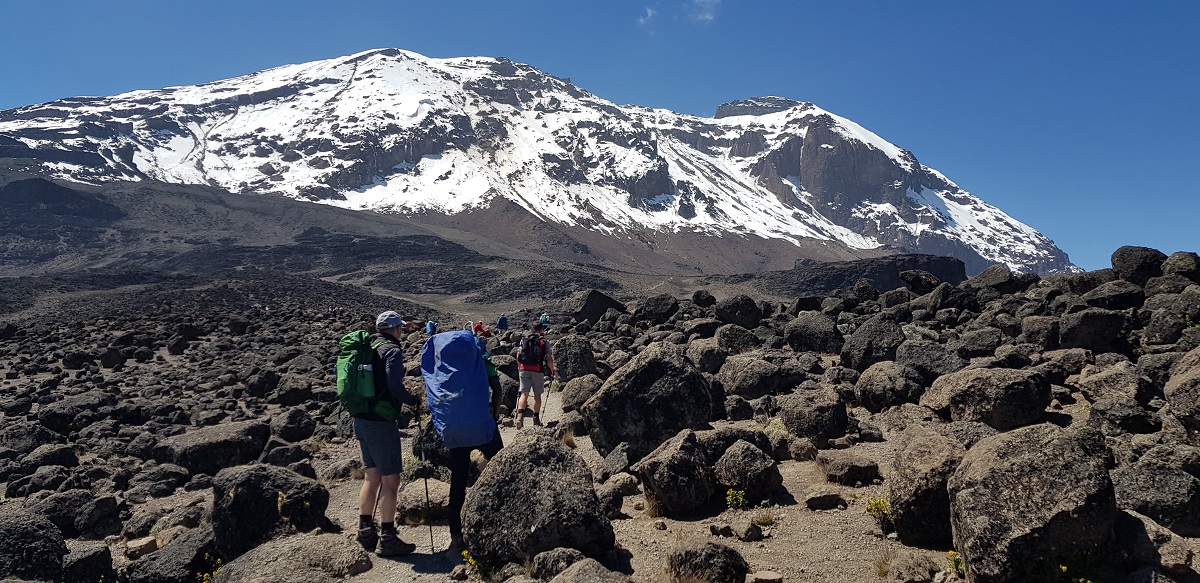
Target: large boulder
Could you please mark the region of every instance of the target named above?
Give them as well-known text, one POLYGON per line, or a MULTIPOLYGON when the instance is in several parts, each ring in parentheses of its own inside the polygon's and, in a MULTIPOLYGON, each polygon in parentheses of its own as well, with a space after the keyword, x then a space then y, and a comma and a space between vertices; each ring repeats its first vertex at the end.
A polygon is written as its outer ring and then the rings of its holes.
POLYGON ((1104 462, 1105 446, 1098 436, 1073 434, 1048 423, 1017 429, 981 440, 969 449, 948 481, 954 546, 965 560, 968 582, 997 583, 1054 579, 1059 565, 1079 565, 1108 559, 1114 539, 1114 523, 1117 512, 1113 486, 1104 462))
POLYGON ((319 534, 287 537, 270 541, 221 566, 220 570, 213 579, 213 583, 291 583, 297 581, 336 581, 366 572, 372 568, 372 561, 360 545, 344 536, 335 534, 319 534))
POLYGON ((717 373, 723 365, 729 355, 728 351, 720 346, 717 338, 705 338, 688 343, 686 350, 686 357, 703 373, 717 373))
POLYGON ((125 571, 128 583, 153 583, 198 581, 200 576, 214 572, 220 565, 214 560, 217 555, 213 531, 208 526, 188 530, 173 539, 165 546, 130 563, 125 571))
POLYGON ((777 401, 780 411, 780 417, 788 432, 797 437, 808 438, 818 445, 822 445, 831 439, 845 435, 847 424, 846 407, 835 389, 827 387, 800 389, 792 394, 780 397, 777 401))
POLYGON ((325 487, 313 480, 286 469, 264 464, 255 464, 225 469, 219 472, 213 480, 213 496, 212 524, 218 551, 227 560, 235 558, 279 534, 310 531, 330 524, 325 515, 329 494, 325 487))
POLYGON ((106 546, 92 546, 90 547, 80 548, 68 554, 63 560, 63 569, 61 583, 94 583, 98 581, 117 581, 110 549, 106 546))
POLYGON ((570 565, 550 580, 550 583, 629 583, 633 580, 629 576, 610 570, 598 561, 591 558, 585 558, 570 565))
POLYGON ((55 524, 66 538, 78 538, 82 533, 109 534, 121 530, 117 500, 112 496, 97 496, 89 490, 73 489, 51 494, 45 498, 31 504, 30 509, 46 516, 55 524))
POLYGON ((39 410, 37 416, 40 423, 59 434, 65 435, 96 420, 90 416, 105 407, 113 407, 116 403, 116 397, 98 390, 94 390, 67 397, 59 401, 42 406, 39 410))
POLYGON ((673 516, 685 515, 706 506, 717 492, 716 480, 710 463, 694 431, 683 430, 632 466, 630 470, 643 484, 647 501, 647 512, 652 515, 673 516))
POLYGON ((784 327, 784 337, 789 346, 796 352, 813 352, 831 354, 836 354, 840 352, 844 343, 844 339, 834 320, 819 311, 801 311, 784 327))
POLYGON ((1149 461, 1140 461, 1134 464, 1120 467, 1111 472, 1118 506, 1152 518, 1155 522, 1179 535, 1192 538, 1200 537, 1200 479, 1179 468, 1149 461))
POLYGON ((563 386, 561 393, 561 407, 564 413, 576 410, 580 407, 590 398, 597 393, 603 384, 603 380, 592 373, 566 382, 563 386))
POLYGON ((915 426, 906 430, 898 440, 888 479, 893 522, 898 538, 907 545, 935 548, 949 547, 952 543, 950 501, 946 483, 965 455, 966 448, 957 441, 924 427, 915 426))
POLYGON ((597 366, 590 342, 585 336, 577 335, 567 335, 553 342, 552 347, 553 358, 561 381, 565 382, 588 375, 594 375, 597 371, 597 366))
POLYGON ((594 446, 602 455, 606 455, 622 442, 629 442, 631 459, 638 459, 684 428, 704 428, 711 417, 712 399, 709 384, 702 375, 682 354, 677 346, 660 342, 649 346, 610 376, 597 393, 585 402, 579 410, 585 421, 594 446))
POLYGON ((1194 252, 1175 252, 1166 259, 1161 266, 1164 274, 1176 274, 1186 278, 1195 283, 1200 283, 1200 255, 1194 252))
POLYGON ((286 441, 294 443, 312 437, 316 428, 316 421, 303 408, 293 407, 280 412, 270 420, 270 429, 273 434, 286 441))
POLYGON ((727 358, 716 377, 727 395, 737 395, 749 400, 772 394, 779 388, 783 379, 779 366, 775 364, 752 355, 738 355, 727 358))
POLYGON ((596 324, 610 308, 623 313, 625 309, 623 304, 601 292, 595 289, 578 292, 564 303, 564 312, 579 322, 587 321, 596 324))
POLYGON ((958 371, 967 365, 967 361, 958 355, 955 349, 942 343, 918 340, 909 340, 904 342, 897 348, 895 362, 911 367, 920 373, 926 386, 942 375, 958 371))
POLYGON ((1118 278, 1132 282, 1140 286, 1144 286, 1150 278, 1163 275, 1163 264, 1168 258, 1165 254, 1158 250, 1152 248, 1136 246, 1122 246, 1111 255, 1111 262, 1114 273, 1118 278))
POLYGON ((660 294, 640 301, 633 313, 633 320, 638 321, 648 321, 652 326, 664 323, 679 310, 678 300, 670 294, 660 294))
POLYGON ((10 417, 4 419, 4 423, 0 425, 0 450, 5 449, 12 450, 18 456, 28 455, 40 446, 65 442, 65 438, 61 435, 50 430, 40 424, 27 421, 19 421, 10 417))
POLYGON ((955 421, 979 421, 1002 431, 1036 422, 1041 418, 1051 399, 1050 383, 1039 372, 1027 370, 999 369, 970 369, 939 377, 920 399, 919 403, 955 421))
POLYGON ((707 542, 700 546, 688 545, 675 549, 668 557, 667 573, 673 581, 685 581, 693 583, 744 583, 751 567, 738 551, 725 545, 711 542, 707 542))
POLYGON ((1191 431, 1200 431, 1200 348, 1192 350, 1179 360, 1173 368, 1169 378, 1163 389, 1164 394, 1172 413, 1191 431))
POLYGON ((0 503, 0 578, 17 578, 58 580, 62 567, 63 557, 69 553, 63 536, 57 527, 45 516, 23 509, 16 503, 0 503))
POLYGON ((872 412, 877 413, 889 407, 907 403, 917 403, 925 389, 924 379, 916 369, 893 361, 884 361, 872 365, 862 372, 855 384, 854 392, 857 403, 872 412))
POLYGON ((1061 317, 1058 345, 1062 348, 1085 348, 1097 353, 1111 352, 1122 348, 1125 342, 1122 335, 1125 325, 1125 314, 1119 311, 1109 310, 1101 308, 1090 308, 1067 314, 1061 317))
POLYGON ((750 330, 735 324, 725 324, 718 328, 714 335, 717 347, 731 355, 740 354, 755 349, 763 342, 750 330))
POLYGON ((713 467, 715 478, 722 488, 744 491, 747 501, 757 501, 766 499, 782 487, 783 479, 773 458, 758 447, 744 440, 738 440, 726 450, 713 467))
POLYGON ((464 539, 473 557, 485 563, 524 562, 542 552, 561 547, 575 548, 590 556, 599 556, 613 548, 615 538, 612 526, 600 505, 593 486, 592 474, 586 463, 578 454, 547 435, 531 433, 521 435, 492 459, 468 494, 462 511, 464 539))
POLYGON ((259 458, 271 435, 271 430, 268 424, 257 421, 245 421, 217 425, 201 428, 161 440, 154 449, 153 457, 160 462, 169 462, 185 467, 194 474, 202 473, 212 475, 223 469, 251 462, 259 458))
POLYGON ((845 340, 840 353, 842 365, 861 372, 871 365, 881 361, 895 360, 897 349, 906 339, 902 328, 895 318, 887 314, 874 315, 862 324, 845 340))
POLYGON ((1125 280, 1116 280, 1111 282, 1107 282, 1084 294, 1082 298, 1089 306, 1113 310, 1122 310, 1141 307, 1145 299, 1145 292, 1141 286, 1125 280))
POLYGON ((753 299, 746 295, 737 295, 718 302, 714 308, 716 318, 726 324, 734 324, 747 329, 757 328, 763 316, 761 309, 753 299))

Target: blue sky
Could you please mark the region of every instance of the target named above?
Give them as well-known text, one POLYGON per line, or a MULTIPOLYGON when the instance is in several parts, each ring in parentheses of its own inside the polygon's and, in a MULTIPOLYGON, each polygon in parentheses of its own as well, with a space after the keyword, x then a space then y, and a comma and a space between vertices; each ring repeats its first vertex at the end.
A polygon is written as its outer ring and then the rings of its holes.
POLYGON ((1165 252, 1199 250, 1200 144, 1200 1, 1164 0, 1140 3, 1108 1, 823 0, 493 1, 264 1, 63 0, 0 3, 4 32, 0 37, 0 109, 80 95, 102 95, 227 78, 275 66, 341 56, 370 48, 399 47, 434 57, 477 55, 502 56, 528 63, 610 100, 709 116, 721 102, 761 95, 779 95, 806 101, 853 120, 902 147, 970 191, 1047 235, 1085 269, 1108 267, 1111 252, 1123 244, 1149 245, 1165 252))

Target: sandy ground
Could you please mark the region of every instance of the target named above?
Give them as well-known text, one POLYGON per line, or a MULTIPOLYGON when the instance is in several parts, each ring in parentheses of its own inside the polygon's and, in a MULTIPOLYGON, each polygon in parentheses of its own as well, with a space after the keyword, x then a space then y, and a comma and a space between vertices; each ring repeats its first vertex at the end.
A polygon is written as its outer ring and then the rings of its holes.
MULTIPOLYGON (((939 563, 945 562, 945 551, 910 549, 883 537, 873 519, 866 514, 864 506, 868 496, 883 496, 883 485, 852 488, 828 483, 816 463, 790 461, 780 464, 785 489, 797 502, 742 510, 727 510, 716 516, 691 520, 650 518, 637 508, 644 499, 639 495, 627 497, 623 509, 628 518, 613 520, 617 546, 625 562, 636 582, 664 582, 668 553, 678 545, 712 540, 734 547, 746 558, 754 571, 770 570, 782 574, 784 581, 811 581, 857 583, 878 582, 876 562, 901 553, 926 554, 939 563), (770 536, 759 542, 744 542, 732 537, 715 537, 709 533, 709 524, 735 524, 768 513, 776 523, 764 529, 770 536), (815 487, 837 489, 850 504, 844 509, 813 511, 804 506, 805 495, 815 487), (665 531, 655 527, 658 521, 666 525, 665 531)), ((443 520, 433 525, 433 553, 430 547, 430 529, 426 526, 399 526, 401 539, 417 544, 416 554, 398 559, 372 557, 373 569, 349 580, 364 583, 404 581, 445 581, 463 558, 444 552, 449 543, 448 528, 443 520)), ((328 515, 345 526, 356 524, 359 480, 347 479, 328 484, 331 493, 328 515)), ((317 465, 358 455, 356 442, 332 445, 318 454, 317 465)), ((853 450, 881 462, 890 458, 891 447, 886 443, 856 445, 853 450)), ((587 437, 576 438, 576 449, 590 464, 601 460, 587 437)), ((559 416, 558 393, 548 396, 545 419, 548 423, 559 416)), ((517 430, 507 426, 501 430, 506 443, 511 441, 517 430)), ((881 470, 887 472, 886 464, 881 463, 881 470)))

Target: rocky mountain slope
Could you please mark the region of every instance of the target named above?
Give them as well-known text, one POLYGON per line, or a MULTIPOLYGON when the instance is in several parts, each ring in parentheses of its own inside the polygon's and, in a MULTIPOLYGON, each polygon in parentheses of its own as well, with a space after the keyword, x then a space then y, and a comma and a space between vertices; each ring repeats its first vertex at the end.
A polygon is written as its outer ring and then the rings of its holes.
MULTIPOLYGON (((506 449, 480 472, 464 507, 465 540, 475 563, 495 581, 821 581, 1010 581, 1195 582, 1200 541, 1200 454, 1196 438, 1200 411, 1200 256, 1125 246, 1113 254, 1112 269, 1044 277, 1016 275, 1001 265, 954 285, 925 272, 903 275, 906 286, 883 290, 863 283, 827 296, 785 303, 742 295, 660 294, 622 303, 597 291, 578 294, 553 311, 552 348, 564 384, 553 396, 553 422, 544 428, 505 428, 506 449)), ((402 526, 403 537, 421 543, 417 554, 394 561, 369 555, 353 543, 356 455, 348 418, 338 407, 332 379, 337 337, 392 301, 385 297, 337 293, 344 284, 243 270, 224 281, 146 274, 121 281, 38 287, 58 307, 0 320, 0 579, 70 583, 125 582, 344 580, 368 583, 396 580, 443 580, 456 569, 456 556, 427 552, 424 526, 402 526), (104 285, 125 285, 124 294, 100 293, 104 285)), ((400 516, 435 521, 439 545, 445 545, 444 452, 426 424, 407 428, 408 461, 400 516), (432 463, 429 505, 416 469, 422 454, 432 463)), ((516 400, 515 330, 485 339, 500 369, 506 422, 516 400)), ((415 364, 425 335, 415 331, 405 343, 409 390, 423 392, 415 364)))
POLYGON ((447 221, 506 243, 566 260, 592 263, 617 258, 626 265, 721 273, 788 268, 797 258, 852 259, 900 251, 958 256, 973 274, 996 262, 1020 271, 1041 273, 1073 269, 1066 255, 1044 236, 969 193, 903 150, 851 121, 804 102, 770 96, 724 104, 711 119, 609 102, 558 78, 501 58, 433 59, 393 48, 286 67, 201 85, 59 101, 0 112, 0 157, 29 161, 29 170, 78 181, 149 180, 215 186, 238 193, 277 194, 353 209, 374 209, 447 221))

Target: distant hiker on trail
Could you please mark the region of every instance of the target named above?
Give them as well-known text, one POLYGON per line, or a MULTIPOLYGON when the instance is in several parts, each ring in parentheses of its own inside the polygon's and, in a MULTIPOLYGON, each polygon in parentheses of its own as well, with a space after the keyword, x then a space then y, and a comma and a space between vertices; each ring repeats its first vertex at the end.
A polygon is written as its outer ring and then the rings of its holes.
POLYGON ((497 321, 496 326, 497 329, 502 332, 508 330, 508 320, 505 314, 501 314, 497 321))
POLYGON ((477 336, 481 336, 485 334, 485 329, 482 321, 477 321, 473 327, 474 334, 477 336))
POLYGON ((431 336, 437 333, 437 324, 434 320, 430 320, 426 322, 425 330, 426 334, 431 336))
POLYGON ((433 426, 450 452, 451 479, 449 501, 449 524, 451 535, 451 551, 456 552, 464 549, 461 514, 465 499, 472 451, 478 449, 490 460, 503 446, 496 418, 500 394, 489 389, 499 389, 498 374, 494 385, 489 381, 495 367, 490 367, 484 344, 469 331, 454 331, 435 335, 427 340, 421 351, 421 369, 426 385, 426 398, 433 426))
POLYGON ((412 553, 416 546, 399 539, 395 524, 402 459, 401 438, 396 422, 396 412, 401 405, 419 407, 420 399, 406 390, 403 383, 405 373, 404 352, 399 343, 406 323, 394 310, 378 314, 375 327, 377 332, 370 336, 371 364, 360 369, 370 371, 373 378, 374 396, 367 401, 372 404, 367 411, 354 414, 354 433, 359 441, 364 469, 364 477, 359 499, 360 521, 357 540, 367 552, 375 552, 377 543, 379 556, 400 556, 412 553), (382 527, 377 532, 373 518, 377 507, 382 527))
POLYGON ((522 339, 518 350, 519 376, 520 384, 515 427, 522 428, 525 410, 529 393, 533 392, 533 423, 536 427, 541 425, 540 413, 545 383, 545 371, 549 371, 552 375, 558 374, 550 351, 550 343, 542 336, 546 326, 539 322, 532 327, 532 332, 522 339))
POLYGON ((543 312, 539 318, 539 323, 546 327, 550 322, 550 318, 547 312, 543 312))

